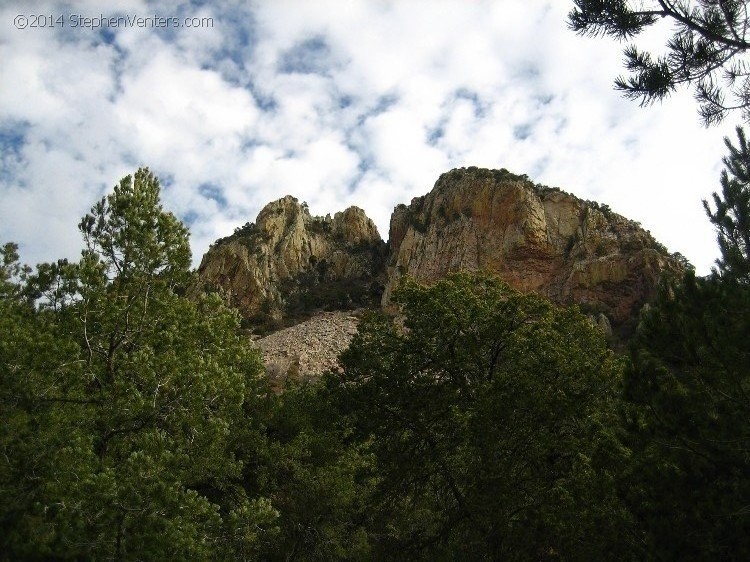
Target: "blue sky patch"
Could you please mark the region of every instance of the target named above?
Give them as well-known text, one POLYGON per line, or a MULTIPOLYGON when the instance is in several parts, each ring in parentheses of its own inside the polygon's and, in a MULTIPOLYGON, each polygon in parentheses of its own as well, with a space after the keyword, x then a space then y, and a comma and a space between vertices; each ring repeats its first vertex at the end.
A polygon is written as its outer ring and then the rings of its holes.
POLYGON ((345 109, 353 105, 354 101, 354 97, 347 95, 338 96, 337 103, 339 109, 345 109))
POLYGON ((252 83, 250 83, 245 87, 252 96, 258 109, 264 112, 275 112, 278 108, 278 103, 271 94, 268 94, 262 91, 252 83))
POLYGON ((320 37, 314 37, 297 44, 282 55, 278 68, 279 72, 286 73, 317 74, 324 74, 331 65, 331 50, 324 38, 320 37))
POLYGON ((523 123, 525 124, 518 125, 513 128, 513 137, 519 140, 524 140, 528 138, 531 134, 532 130, 532 123, 523 123))
POLYGON ((379 97, 374 107, 368 109, 358 117, 357 125, 362 125, 369 119, 377 116, 388 111, 392 107, 398 103, 399 98, 396 94, 388 93, 390 94, 383 95, 379 97))
POLYGON ((221 208, 225 208, 228 204, 227 200, 223 194, 221 187, 215 184, 207 183, 199 185, 198 189, 199 193, 204 197, 214 200, 221 208))
POLYGON ((29 123, 24 121, 8 121, 0 123, 0 183, 15 184, 24 186, 23 182, 18 181, 18 172, 24 163, 23 148, 26 143, 26 134, 30 127, 29 123))
POLYGON ((538 107, 542 107, 551 104, 554 98, 554 95, 548 94, 540 94, 533 96, 533 99, 536 103, 538 107))
POLYGON ((436 146, 444 136, 445 132, 444 126, 444 122, 442 122, 427 132, 427 141, 430 146, 436 146))
POLYGON ((0 122, 0 150, 3 154, 10 153, 18 155, 26 141, 26 135, 31 126, 28 121, 18 121, 17 120, 0 122))
POLYGON ((189 227, 196 222, 200 217, 199 213, 191 209, 181 217, 182 222, 189 227))
POLYGON ((484 103, 478 93, 474 92, 470 90, 461 88, 456 91, 454 97, 455 101, 462 100, 466 100, 472 103, 475 116, 479 118, 485 118, 487 111, 487 104, 484 103))
POLYGON ((107 27, 104 27, 99 30, 99 36, 101 39, 102 43, 109 45, 114 45, 116 37, 116 33, 114 30, 107 27))

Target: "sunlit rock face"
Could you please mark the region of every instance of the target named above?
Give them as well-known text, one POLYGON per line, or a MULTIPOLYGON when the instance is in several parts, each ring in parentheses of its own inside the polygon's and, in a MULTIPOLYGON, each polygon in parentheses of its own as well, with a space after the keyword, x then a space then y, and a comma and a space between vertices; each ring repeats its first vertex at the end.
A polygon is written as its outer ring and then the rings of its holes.
POLYGON ((503 170, 454 169, 439 178, 431 192, 395 209, 390 222, 390 253, 382 305, 387 306, 401 276, 409 275, 422 282, 433 282, 450 272, 462 270, 495 272, 516 289, 544 294, 560 304, 580 303, 585 311, 605 315, 615 326, 632 321, 642 305, 654 296, 662 274, 678 274, 684 266, 635 222, 610 211, 608 207, 585 201, 558 189, 535 185, 526 178, 503 170))
POLYGON ((578 303, 605 332, 626 330, 635 323, 641 306, 653 298, 662 275, 679 275, 686 266, 636 223, 612 212, 607 206, 583 200, 555 188, 541 186, 505 170, 462 168, 441 175, 430 193, 395 208, 390 221, 389 244, 383 242, 373 222, 357 206, 327 217, 311 217, 306 205, 290 195, 268 204, 253 223, 247 224, 230 237, 217 241, 204 257, 199 270, 200 288, 219 288, 252 327, 263 325, 266 333, 301 320, 318 311, 388 306, 400 278, 407 275, 429 284, 452 272, 463 270, 494 272, 516 289, 540 293, 561 304, 578 303))
POLYGON ((343 308, 366 305, 379 300, 384 279, 377 279, 383 271, 386 246, 373 223, 360 208, 351 207, 331 217, 312 217, 305 205, 290 195, 264 206, 254 223, 249 223, 228 238, 217 241, 203 258, 198 272, 201 288, 219 288, 246 319, 259 323, 282 320, 286 316, 301 313, 304 308, 343 308))

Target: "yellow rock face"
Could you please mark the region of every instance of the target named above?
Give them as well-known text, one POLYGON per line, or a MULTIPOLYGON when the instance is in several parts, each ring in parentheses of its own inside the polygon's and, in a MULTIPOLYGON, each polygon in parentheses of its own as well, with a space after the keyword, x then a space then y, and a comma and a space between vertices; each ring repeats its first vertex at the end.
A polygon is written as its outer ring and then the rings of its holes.
POLYGON ((283 313, 286 297, 292 292, 302 290, 305 283, 316 284, 355 280, 367 283, 380 268, 385 246, 374 224, 360 208, 352 207, 331 217, 312 217, 305 206, 293 197, 288 196, 267 205, 259 214, 254 225, 245 232, 216 243, 204 257, 198 271, 201 284, 220 288, 247 319, 259 313, 280 317, 283 313))
POLYGON ((397 207, 391 220, 391 245, 387 281, 382 304, 387 306, 400 277, 406 274, 428 284, 455 270, 483 270, 497 273, 516 289, 541 293, 560 303, 577 302, 606 315, 616 323, 621 323, 636 313, 642 304, 653 297, 662 272, 679 272, 682 266, 636 223, 595 204, 586 202, 559 190, 536 186, 523 176, 517 176, 504 170, 494 171, 471 168, 455 170, 443 175, 428 195, 412 200, 411 205, 397 207))
POLYGON ((352 207, 332 217, 311 217, 305 206, 290 195, 267 205, 259 214, 255 224, 215 244, 204 257, 198 273, 202 284, 220 288, 247 319, 259 314, 281 318, 295 298, 319 304, 320 299, 333 298, 330 309, 373 304, 360 302, 353 293, 371 285, 369 297, 387 307, 399 279, 407 274, 426 284, 458 270, 482 270, 497 273, 516 289, 541 293, 560 303, 580 303, 602 323, 612 322, 615 327, 635 318, 640 307, 654 296, 661 275, 680 273, 684 267, 636 223, 610 211, 608 207, 588 202, 556 189, 539 186, 507 170, 457 169, 442 175, 431 192, 395 209, 391 217, 388 250, 374 225, 361 208, 352 207))

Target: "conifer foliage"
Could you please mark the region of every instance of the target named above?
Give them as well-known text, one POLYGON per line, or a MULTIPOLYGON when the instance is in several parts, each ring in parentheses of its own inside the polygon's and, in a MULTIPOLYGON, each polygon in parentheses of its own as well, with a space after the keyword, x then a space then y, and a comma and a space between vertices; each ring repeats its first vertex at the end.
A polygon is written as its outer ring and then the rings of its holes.
POLYGON ((750 67, 744 57, 750 47, 747 0, 574 0, 575 8, 569 13, 569 25, 577 33, 593 36, 604 35, 621 40, 631 40, 648 28, 665 20, 674 27, 672 33, 666 44, 666 54, 657 56, 630 43, 624 50, 626 68, 631 76, 616 78, 615 87, 630 98, 648 104, 663 100, 680 86, 692 86, 703 122, 708 125, 720 122, 731 110, 740 110, 745 121, 750 120, 750 67))
POLYGON ((612 547, 620 550, 619 557, 627 559, 626 519, 615 497, 606 465, 610 440, 606 430, 613 421, 614 388, 620 369, 596 327, 575 309, 560 309, 538 296, 519 294, 494 277, 464 273, 452 275, 428 287, 406 280, 394 297, 406 319, 402 328, 380 314, 365 320, 349 349, 341 356, 344 372, 327 380, 343 423, 352 428, 352 440, 374 456, 376 466, 371 529, 375 559, 448 560, 464 559, 535 560, 558 558, 588 560, 607 558, 612 547))
POLYGON ((658 559, 743 560, 750 558, 750 488, 747 476, 750 472, 750 288, 748 242, 750 238, 750 153, 743 131, 738 129, 738 146, 725 139, 729 151, 721 177, 722 194, 713 193, 714 210, 704 201, 707 213, 717 229, 721 254, 716 272, 706 278, 698 278, 690 271, 681 282, 667 285, 644 316, 632 346, 625 378, 626 445, 632 453, 620 483, 622 493, 641 524, 647 552, 658 559))
POLYGON ((180 296, 191 276, 187 228, 161 208, 159 182, 146 168, 132 176, 127 177, 80 222, 86 246, 79 262, 43 266, 35 273, 19 270, 13 246, 5 247, 1 298, 3 337, 0 346, 0 408, 2 416, 0 439, 0 557, 19 559, 213 560, 222 558, 243 559, 240 554, 250 552, 259 533, 276 515, 263 498, 250 499, 240 481, 242 466, 233 454, 233 428, 245 428, 244 413, 260 394, 260 360, 237 336, 238 317, 210 295, 195 302, 180 296))
POLYGON ((721 276, 745 283, 750 283, 750 150, 743 129, 739 126, 736 130, 738 141, 735 147, 727 137, 724 141, 730 154, 723 159, 726 169, 722 171, 720 181, 722 194, 714 193, 712 197, 713 208, 704 200, 705 209, 718 234, 717 238, 722 257, 717 260, 718 272, 721 276))

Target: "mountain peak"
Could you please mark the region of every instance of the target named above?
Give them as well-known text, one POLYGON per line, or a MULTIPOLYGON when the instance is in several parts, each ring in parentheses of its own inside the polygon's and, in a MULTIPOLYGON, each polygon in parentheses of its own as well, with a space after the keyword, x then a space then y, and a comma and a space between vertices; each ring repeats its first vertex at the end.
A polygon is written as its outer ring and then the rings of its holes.
POLYGON ((578 303, 592 312, 605 314, 616 326, 633 322, 640 307, 654 296, 662 272, 679 272, 683 265, 637 223, 612 212, 608 206, 582 200, 558 189, 535 184, 526 177, 503 170, 490 170, 472 167, 452 170, 440 176, 431 192, 395 209, 390 222, 390 255, 383 305, 388 306, 391 294, 401 276, 409 275, 421 282, 431 283, 451 272, 463 270, 494 272, 518 290, 536 292, 562 304, 578 303))
POLYGON ((216 242, 204 257, 198 270, 201 287, 219 288, 244 317, 246 325, 266 331, 273 330, 291 321, 302 319, 317 310, 350 308, 375 305, 379 301, 384 280, 378 277, 384 270, 385 244, 372 220, 359 207, 351 207, 332 216, 311 216, 307 204, 290 195, 265 205, 254 223, 248 223, 230 236, 216 242))
POLYGON ((383 242, 375 226, 363 210, 355 206, 326 217, 311 217, 306 203, 288 195, 263 207, 255 223, 248 223, 232 236, 218 241, 205 256, 199 270, 201 283, 221 287, 251 326, 263 325, 266 331, 297 321, 318 310, 337 310, 380 305, 387 307, 400 277, 407 275, 428 284, 458 270, 494 272, 516 289, 540 293, 561 304, 578 303, 601 324, 611 323, 615 330, 626 331, 635 323, 640 307, 654 296, 661 275, 681 273, 685 266, 636 223, 611 211, 608 206, 583 200, 561 190, 535 184, 527 177, 501 169, 457 168, 441 175, 430 192, 395 208, 390 221, 388 246, 383 242))

